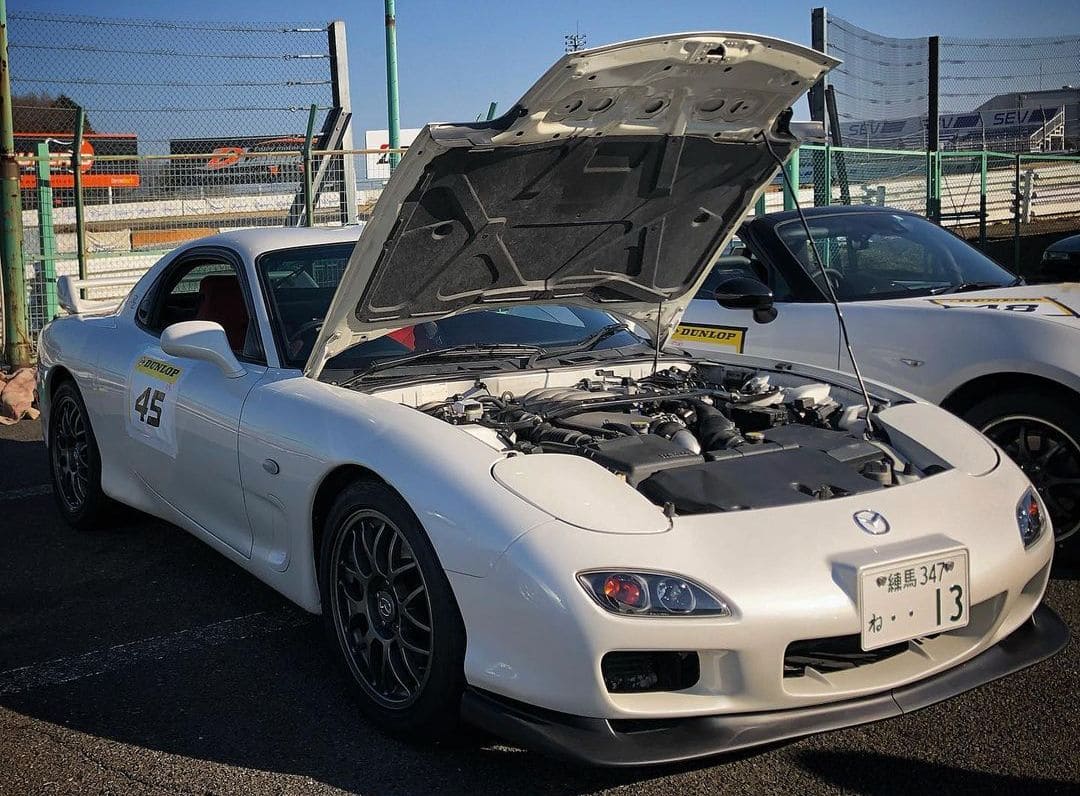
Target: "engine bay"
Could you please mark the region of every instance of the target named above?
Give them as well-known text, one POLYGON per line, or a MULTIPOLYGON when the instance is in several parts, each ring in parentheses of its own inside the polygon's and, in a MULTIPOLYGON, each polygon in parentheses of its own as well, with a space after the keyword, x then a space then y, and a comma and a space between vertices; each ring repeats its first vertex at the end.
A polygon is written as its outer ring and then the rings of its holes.
POLYGON ((418 406, 419 410, 481 436, 512 455, 570 454, 585 457, 613 472, 670 515, 736 511, 843 497, 882 489, 921 478, 925 475, 884 442, 865 435, 865 407, 857 401, 845 403, 827 383, 808 383, 793 387, 772 384, 770 375, 740 368, 700 364, 686 368, 670 367, 635 379, 603 370, 570 386, 535 388, 519 396, 507 390, 495 396, 480 382, 466 392, 418 406))

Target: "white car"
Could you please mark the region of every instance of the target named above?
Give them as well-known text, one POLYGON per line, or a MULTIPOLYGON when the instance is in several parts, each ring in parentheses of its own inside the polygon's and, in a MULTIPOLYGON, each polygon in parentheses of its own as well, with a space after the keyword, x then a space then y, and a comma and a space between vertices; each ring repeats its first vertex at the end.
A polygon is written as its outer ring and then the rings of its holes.
MULTIPOLYGON (((1060 542, 1080 531, 1080 283, 1027 285, 955 235, 913 214, 886 208, 863 206, 828 206, 804 210, 825 269, 839 300, 862 373, 942 406, 976 426, 1006 451, 1027 473, 1047 503, 1060 542)), ((696 295, 672 340, 674 346, 705 357, 726 351, 850 371, 850 360, 816 260, 797 212, 774 213, 748 221, 696 295)))
POLYGON ((1065 645, 1069 631, 1041 601, 1053 556, 1051 525, 1026 476, 975 430, 936 407, 872 385, 872 418, 851 380, 833 371, 742 367, 659 352, 662 344, 757 193, 798 141, 787 131, 788 106, 833 63, 827 56, 787 42, 740 34, 706 33, 659 37, 566 55, 500 121, 426 127, 403 159, 365 229, 239 231, 187 244, 153 267, 116 310, 86 313, 78 281, 60 284, 61 300, 76 314, 52 322, 41 335, 39 388, 58 506, 72 525, 92 526, 116 500, 181 526, 325 622, 371 719, 410 737, 447 734, 462 717, 530 747, 610 766, 680 760, 893 716, 940 700, 1043 659, 1065 645))

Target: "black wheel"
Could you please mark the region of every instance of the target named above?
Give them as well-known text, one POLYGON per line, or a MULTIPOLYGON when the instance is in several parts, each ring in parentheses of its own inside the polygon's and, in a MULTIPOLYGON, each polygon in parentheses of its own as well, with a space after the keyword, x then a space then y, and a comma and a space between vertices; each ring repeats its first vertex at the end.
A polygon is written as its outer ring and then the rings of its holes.
POLYGON ((101 466, 100 455, 85 405, 75 383, 66 381, 56 389, 51 401, 48 435, 49 443, 50 471, 56 503, 64 519, 71 525, 81 530, 88 530, 104 524, 108 518, 112 504, 101 489, 101 466))
POLYGON ((989 397, 970 409, 963 417, 1000 446, 1022 469, 1037 489, 1049 511, 1058 543, 1073 538, 1080 529, 1080 412, 1065 401, 1053 395, 1017 391, 989 397))
POLYGON ((336 500, 327 520, 321 546, 319 575, 323 615, 327 632, 340 652, 358 691, 363 712, 388 731, 414 739, 443 739, 457 726, 464 681, 465 629, 449 583, 421 526, 405 502, 392 489, 378 482, 358 481, 346 489, 336 500))

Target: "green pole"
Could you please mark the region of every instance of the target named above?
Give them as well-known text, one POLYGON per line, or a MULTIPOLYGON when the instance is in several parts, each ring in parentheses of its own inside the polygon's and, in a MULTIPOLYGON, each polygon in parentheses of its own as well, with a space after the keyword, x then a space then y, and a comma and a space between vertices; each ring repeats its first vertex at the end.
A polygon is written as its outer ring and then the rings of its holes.
POLYGON ((303 194, 305 205, 305 226, 314 227, 314 199, 312 165, 313 161, 312 151, 314 128, 317 111, 317 106, 313 103, 310 107, 303 152, 303 167, 304 175, 303 194))
POLYGON ((823 169, 824 181, 824 189, 821 193, 823 200, 823 204, 827 206, 831 204, 832 172, 832 166, 831 161, 832 155, 830 143, 826 143, 824 149, 824 165, 823 169))
POLYGON ((766 214, 766 198, 765 193, 763 190, 757 198, 755 206, 755 216, 762 216, 766 214))
POLYGON ((392 171, 400 161, 400 156, 396 151, 400 146, 400 136, 397 57, 395 0, 385 0, 385 36, 388 120, 389 145, 390 151, 389 162, 392 171))
POLYGON ((0 244, 0 265, 3 277, 3 305, 6 357, 9 363, 17 367, 32 365, 33 349, 28 330, 27 297, 23 255, 22 205, 19 184, 19 167, 15 153, 8 52, 6 0, 0 0, 0 213, 3 217, 2 240, 0 244))
POLYGON ((78 107, 76 111, 75 130, 72 158, 73 181, 76 227, 76 241, 79 275, 80 279, 86 279, 88 275, 85 227, 85 211, 82 184, 81 154, 84 135, 85 119, 85 113, 83 107, 78 107))
POLYGON ((53 319, 57 314, 56 273, 56 249, 53 214, 53 192, 51 182, 51 162, 48 142, 40 142, 37 146, 37 181, 39 229, 39 244, 46 305, 46 321, 53 319))
POLYGON ((784 187, 783 206, 785 210, 791 210, 795 208, 796 204, 796 193, 799 189, 800 181, 799 173, 800 169, 800 162, 799 149, 795 148, 792 152, 785 166, 787 170, 789 179, 785 183, 784 187), (790 183, 791 189, 787 188, 790 183))
POLYGON ((497 102, 493 101, 489 103, 489 107, 486 118, 487 121, 494 120, 497 106, 497 102))

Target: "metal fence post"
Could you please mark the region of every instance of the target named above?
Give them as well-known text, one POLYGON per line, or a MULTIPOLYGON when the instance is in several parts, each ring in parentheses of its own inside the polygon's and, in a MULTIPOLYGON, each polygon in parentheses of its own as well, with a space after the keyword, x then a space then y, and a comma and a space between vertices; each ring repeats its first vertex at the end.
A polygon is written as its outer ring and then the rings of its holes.
POLYGON ((985 150, 981 153, 980 162, 980 180, 979 237, 980 247, 986 248, 987 240, 987 185, 988 157, 985 150))
POLYGON ((2 239, 0 243, 0 267, 3 271, 3 307, 6 357, 10 364, 20 367, 32 364, 33 349, 28 329, 27 300, 24 265, 22 207, 19 183, 19 167, 15 154, 9 67, 6 0, 0 0, 0 184, 0 210, 3 218, 2 239))
POLYGON ((303 152, 303 174, 304 180, 303 191, 305 206, 305 226, 314 227, 314 199, 312 165, 312 151, 314 128, 317 111, 317 106, 313 103, 310 107, 303 152))
POLYGON ((755 205, 755 216, 763 216, 766 212, 766 199, 765 192, 762 190, 757 199, 755 205))
POLYGON ((928 160, 927 189, 927 216, 930 220, 940 224, 941 220, 939 175, 937 157, 939 146, 939 73, 940 69, 939 52, 940 40, 938 36, 930 36, 928 40, 927 103, 927 138, 928 160))
POLYGON ((84 199, 82 185, 82 150, 85 122, 85 113, 83 107, 77 107, 76 112, 75 131, 72 156, 72 164, 76 228, 76 244, 79 274, 80 279, 87 279, 88 273, 85 228, 85 216, 84 199))
POLYGON ((1019 274, 1020 269, 1020 235, 1021 213, 1021 157, 1019 153, 1015 155, 1013 221, 1013 272, 1019 274))
POLYGON ((37 144, 38 216, 39 244, 41 263, 41 281, 44 287, 46 310, 46 321, 53 319, 57 314, 56 273, 56 246, 53 217, 53 192, 51 182, 51 160, 47 141, 37 144))
POLYGON ((796 205, 797 195, 800 185, 800 156, 799 149, 795 148, 791 153, 787 162, 784 167, 787 170, 789 179, 785 183, 783 191, 784 201, 783 205, 785 210, 790 210, 794 209, 796 205), (791 189, 787 188, 790 183, 791 189))
MULTIPOLYGON (((827 107, 826 94, 827 78, 823 77, 820 81, 810 88, 808 98, 812 120, 822 122, 826 130, 826 144, 828 144, 829 126, 826 119, 827 107)), ((813 164, 814 206, 830 204, 831 186, 830 168, 827 160, 823 167, 815 158, 813 164)), ((811 47, 820 52, 827 52, 827 10, 823 7, 811 9, 811 47)), ((834 144, 841 143, 834 140, 834 144)))
MULTIPOLYGON (((351 115, 351 104, 345 22, 338 20, 331 23, 327 28, 331 70, 332 103, 344 113, 351 115)), ((355 155, 341 155, 342 168, 341 172, 342 190, 339 201, 342 222, 346 224, 355 224, 358 219, 357 186, 355 155)), ((340 147, 346 151, 354 149, 353 125, 351 118, 340 140, 340 147)))

